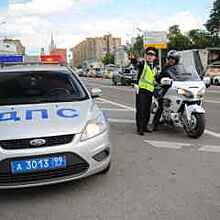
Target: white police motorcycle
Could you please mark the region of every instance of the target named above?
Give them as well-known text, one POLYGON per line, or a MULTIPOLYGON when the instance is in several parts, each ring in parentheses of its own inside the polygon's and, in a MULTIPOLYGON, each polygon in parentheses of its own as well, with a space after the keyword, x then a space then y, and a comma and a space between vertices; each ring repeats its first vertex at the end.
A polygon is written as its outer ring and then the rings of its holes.
MULTIPOLYGON (((170 125, 177 128, 183 128, 189 137, 195 138, 199 138, 204 132, 206 123, 205 110, 203 106, 203 97, 205 93, 206 89, 207 78, 202 81, 195 68, 193 67, 187 67, 181 64, 175 66, 172 79, 168 78, 161 78, 161 88, 157 91, 162 91, 165 87, 169 88, 163 97, 162 102, 163 111, 160 120, 163 124, 170 125)), ((159 99, 154 97, 152 102, 151 121, 154 117, 159 105, 158 100, 159 99)))

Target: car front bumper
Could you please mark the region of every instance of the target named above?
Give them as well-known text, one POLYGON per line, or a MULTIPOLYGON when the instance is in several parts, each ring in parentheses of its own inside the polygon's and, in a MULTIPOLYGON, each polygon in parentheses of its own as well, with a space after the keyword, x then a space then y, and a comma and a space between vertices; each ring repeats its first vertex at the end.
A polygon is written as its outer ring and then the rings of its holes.
POLYGON ((106 168, 109 164, 111 160, 111 144, 109 138, 108 131, 105 132, 97 136, 86 141, 81 142, 80 140, 81 134, 75 135, 73 141, 68 144, 56 146, 42 148, 14 150, 5 150, 0 147, 0 189, 18 188, 40 186, 59 183, 74 180, 92 175, 100 172, 106 168), (62 170, 58 172, 54 171, 49 172, 45 172, 42 176, 43 172, 35 173, 25 174, 13 175, 9 172, 4 170, 4 167, 1 170, 1 164, 8 166, 6 170, 10 170, 10 161, 15 159, 24 158, 32 158, 41 157, 47 155, 54 155, 65 154, 71 155, 72 161, 72 166, 62 170), (74 160, 81 160, 81 165, 74 165, 74 160), (7 161, 8 163, 3 163, 7 161))

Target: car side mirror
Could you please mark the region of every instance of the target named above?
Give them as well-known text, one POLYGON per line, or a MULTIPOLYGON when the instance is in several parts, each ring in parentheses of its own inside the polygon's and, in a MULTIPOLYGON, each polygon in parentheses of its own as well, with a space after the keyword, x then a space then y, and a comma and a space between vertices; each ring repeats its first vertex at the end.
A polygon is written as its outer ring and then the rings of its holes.
POLYGON ((203 81, 207 88, 210 87, 211 83, 211 78, 207 76, 206 75, 203 79, 203 81))
POLYGON ((167 77, 165 77, 161 79, 161 84, 164 85, 168 86, 172 85, 173 81, 174 80, 167 77))
POLYGON ((92 98, 97 98, 101 96, 102 96, 102 90, 98 88, 92 88, 90 91, 92 98))

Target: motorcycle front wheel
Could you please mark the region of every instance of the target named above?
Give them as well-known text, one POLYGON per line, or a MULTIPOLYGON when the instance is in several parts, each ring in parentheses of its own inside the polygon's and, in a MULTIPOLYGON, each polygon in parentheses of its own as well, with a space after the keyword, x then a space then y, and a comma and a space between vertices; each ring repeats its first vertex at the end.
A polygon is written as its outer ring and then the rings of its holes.
POLYGON ((192 113, 191 118, 191 122, 186 126, 185 124, 184 129, 185 131, 189 137, 194 138, 198 138, 204 133, 206 121, 205 118, 205 114, 203 113, 192 113))

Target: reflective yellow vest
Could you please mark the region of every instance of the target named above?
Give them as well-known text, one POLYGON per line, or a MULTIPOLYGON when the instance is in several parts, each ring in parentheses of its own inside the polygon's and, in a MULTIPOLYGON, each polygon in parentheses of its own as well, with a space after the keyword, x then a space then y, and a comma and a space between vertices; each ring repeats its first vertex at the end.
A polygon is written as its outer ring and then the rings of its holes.
POLYGON ((145 63, 144 68, 140 79, 138 85, 139 89, 145 89, 151 92, 153 92, 155 87, 155 80, 157 72, 156 68, 153 69, 153 71, 145 61, 145 63))

